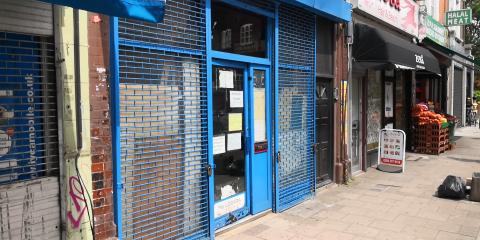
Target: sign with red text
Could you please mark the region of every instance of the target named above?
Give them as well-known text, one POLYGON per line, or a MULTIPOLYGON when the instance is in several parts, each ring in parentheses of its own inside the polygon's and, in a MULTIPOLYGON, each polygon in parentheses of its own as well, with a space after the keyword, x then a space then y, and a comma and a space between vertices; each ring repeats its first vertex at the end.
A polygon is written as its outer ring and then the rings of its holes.
POLYGON ((419 5, 412 0, 354 0, 353 3, 356 8, 368 14, 409 34, 418 37, 419 19, 419 5))
POLYGON ((393 129, 382 129, 379 134, 379 142, 378 165, 378 169, 383 171, 390 172, 403 172, 405 169, 405 141, 406 137, 405 133, 401 130, 393 129))

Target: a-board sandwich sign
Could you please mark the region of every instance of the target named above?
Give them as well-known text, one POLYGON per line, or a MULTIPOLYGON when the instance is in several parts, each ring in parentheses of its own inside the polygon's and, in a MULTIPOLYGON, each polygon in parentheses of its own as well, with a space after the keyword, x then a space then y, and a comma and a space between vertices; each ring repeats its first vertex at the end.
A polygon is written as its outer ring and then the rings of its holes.
POLYGON ((406 136, 404 131, 396 129, 382 129, 379 134, 379 144, 378 165, 378 169, 382 171, 389 172, 393 172, 397 173, 405 171, 405 144, 406 136))

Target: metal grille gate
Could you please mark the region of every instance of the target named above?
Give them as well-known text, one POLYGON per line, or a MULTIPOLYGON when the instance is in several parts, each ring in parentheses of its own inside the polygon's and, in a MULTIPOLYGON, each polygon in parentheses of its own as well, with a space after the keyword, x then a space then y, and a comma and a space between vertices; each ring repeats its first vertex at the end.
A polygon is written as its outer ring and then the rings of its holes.
POLYGON ((208 162, 207 150, 208 139, 207 112, 206 41, 205 2, 196 0, 167 0, 164 22, 157 24, 119 18, 120 135, 122 183, 124 187, 121 194, 122 206, 122 237, 126 239, 164 239, 209 238, 208 199, 208 177, 204 167, 208 162))
POLYGON ((29 34, 12 33, 0 31, 0 220, 0 239, 29 239, 35 236, 50 239, 59 237, 60 214, 59 199, 59 163, 57 105, 57 94, 54 58, 54 41, 52 36, 37 36, 29 34))
POLYGON ((315 34, 315 15, 300 8, 281 4, 279 8, 279 34, 278 99, 279 103, 278 110, 278 146, 277 150, 280 154, 278 161, 278 178, 276 210, 282 211, 295 205, 313 194, 315 186, 315 176, 314 155, 312 145, 314 141, 314 114, 315 34))
POLYGON ((5 184, 47 176, 58 176, 58 133, 56 91, 53 37, 44 37, 4 32, 0 32, 0 183, 5 184))

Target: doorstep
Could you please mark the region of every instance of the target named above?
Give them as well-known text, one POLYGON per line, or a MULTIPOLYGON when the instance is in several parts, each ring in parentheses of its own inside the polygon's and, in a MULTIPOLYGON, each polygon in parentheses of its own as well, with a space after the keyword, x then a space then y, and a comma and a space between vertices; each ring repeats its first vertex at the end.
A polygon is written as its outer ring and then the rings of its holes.
POLYGON ((215 236, 218 236, 225 233, 233 230, 244 224, 254 221, 262 217, 266 216, 270 214, 273 214, 272 209, 269 209, 262 212, 258 213, 254 215, 250 215, 243 218, 229 225, 215 231, 215 236))

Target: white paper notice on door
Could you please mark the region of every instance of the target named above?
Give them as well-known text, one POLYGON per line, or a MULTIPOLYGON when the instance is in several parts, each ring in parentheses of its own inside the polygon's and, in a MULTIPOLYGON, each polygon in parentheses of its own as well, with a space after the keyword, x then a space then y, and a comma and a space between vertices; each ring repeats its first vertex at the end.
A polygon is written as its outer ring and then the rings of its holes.
POLYGON ((225 153, 225 135, 221 135, 217 136, 214 136, 213 139, 213 153, 214 155, 219 154, 225 153))
POLYGON ((393 83, 391 82, 385 82, 385 117, 393 117, 393 83))
POLYGON ((259 120, 255 119, 254 123, 254 140, 255 142, 259 142, 266 141, 266 135, 265 120, 259 120))
POLYGON ((241 193, 241 194, 236 195, 221 201, 214 204, 214 217, 217 218, 244 207, 245 205, 245 197, 246 199, 245 193, 241 193))
POLYGON ((241 149, 242 141, 242 137, 241 133, 230 133, 232 134, 228 134, 227 145, 227 150, 229 151, 241 149))
POLYGON ((234 88, 234 76, 233 71, 226 71, 220 70, 219 73, 219 87, 222 88, 226 88, 230 89, 234 88))
POLYGON ((230 108, 243 108, 243 91, 230 91, 230 108))

